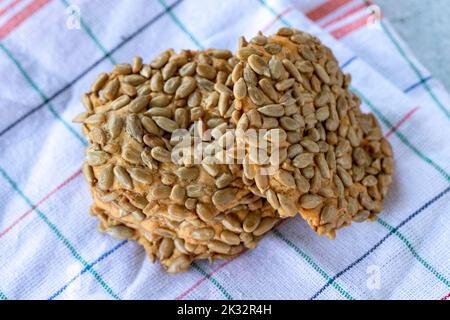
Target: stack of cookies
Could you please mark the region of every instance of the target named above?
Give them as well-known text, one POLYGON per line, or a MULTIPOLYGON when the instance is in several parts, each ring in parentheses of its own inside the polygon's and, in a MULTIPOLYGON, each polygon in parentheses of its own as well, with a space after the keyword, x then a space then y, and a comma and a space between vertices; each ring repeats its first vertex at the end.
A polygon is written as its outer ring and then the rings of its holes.
POLYGON ((135 240, 142 244, 152 261, 156 258, 170 273, 186 271, 194 259, 230 258, 256 246, 259 240, 281 220, 298 214, 319 234, 334 238, 337 230, 354 222, 373 220, 382 209, 383 199, 392 180, 393 156, 390 144, 384 139, 376 118, 371 114, 363 114, 359 108, 360 102, 356 95, 349 91, 350 75, 344 75, 330 49, 322 45, 316 37, 294 29, 283 28, 270 37, 259 34, 248 42, 242 36, 235 56, 228 50, 180 51, 166 50, 146 65, 138 56, 129 64, 117 64, 112 72, 100 74, 82 100, 86 110, 73 120, 83 124, 83 132, 89 141, 83 170, 94 200, 90 213, 100 219, 99 229, 118 238, 135 240))

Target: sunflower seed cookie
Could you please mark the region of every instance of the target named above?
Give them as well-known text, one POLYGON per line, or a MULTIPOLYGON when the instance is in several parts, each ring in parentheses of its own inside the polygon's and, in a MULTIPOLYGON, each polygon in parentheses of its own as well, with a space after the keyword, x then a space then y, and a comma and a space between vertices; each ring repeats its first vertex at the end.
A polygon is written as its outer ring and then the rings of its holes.
POLYGON ((254 248, 262 235, 271 229, 278 220, 276 212, 267 201, 252 193, 242 180, 242 167, 234 158, 233 148, 227 148, 235 127, 236 108, 233 97, 231 73, 238 60, 228 51, 211 49, 203 52, 183 51, 177 54, 171 50, 161 53, 150 64, 143 64, 141 58, 136 58, 132 64, 118 64, 110 74, 102 73, 94 82, 90 92, 82 96, 86 111, 74 120, 83 124, 83 131, 90 143, 86 150, 86 160, 83 170, 94 200, 91 213, 100 219, 100 229, 116 237, 137 240, 143 245, 151 259, 158 258, 168 272, 186 271, 193 259, 215 259, 235 256, 247 248, 254 248))
POLYGON ((282 28, 274 35, 267 37, 261 34, 248 42, 241 37, 237 57, 241 60, 232 71, 233 89, 241 113, 237 126, 245 132, 252 129, 256 132, 254 137, 248 134, 237 135, 236 139, 246 141, 246 154, 243 164, 244 180, 250 181, 279 213, 281 217, 291 217, 299 213, 318 234, 334 238, 336 230, 351 223, 375 218, 382 208, 383 200, 392 181, 393 165, 393 155, 391 146, 383 136, 379 125, 373 114, 361 113, 359 98, 349 90, 351 76, 343 74, 331 50, 323 45, 316 37, 291 28, 282 28), (259 156, 261 149, 279 150, 277 157, 259 156))

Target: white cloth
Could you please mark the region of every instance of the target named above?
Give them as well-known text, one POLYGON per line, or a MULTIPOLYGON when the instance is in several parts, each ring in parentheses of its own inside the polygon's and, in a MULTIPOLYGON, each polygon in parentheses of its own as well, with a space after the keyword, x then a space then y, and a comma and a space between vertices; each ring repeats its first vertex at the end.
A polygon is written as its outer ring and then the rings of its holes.
MULTIPOLYGON (((449 210, 450 170, 449 118, 450 98, 436 80, 430 80, 405 94, 403 90, 420 80, 411 63, 426 78, 428 73, 407 50, 393 45, 387 33, 398 39, 384 19, 382 29, 365 26, 337 41, 327 33, 352 20, 351 16, 324 31, 303 15, 326 1, 224 1, 182 0, 77 1, 67 12, 67 0, 23 0, 0 15, 0 80, 3 84, 0 103, 3 109, 0 126, 0 299, 110 299, 306 299, 310 298, 329 299, 441 299, 450 292, 449 210), (286 221, 262 240, 258 247, 229 262, 219 261, 212 265, 197 261, 189 273, 167 275, 158 264, 151 264, 140 246, 132 242, 120 242, 98 232, 95 220, 87 214, 91 199, 80 171, 84 156, 84 143, 79 126, 69 121, 82 110, 80 96, 90 85, 97 73, 111 69, 112 63, 130 61, 135 54, 142 55, 146 61, 169 46, 175 49, 218 47, 235 51, 240 34, 250 38, 267 25, 269 34, 285 24, 317 35, 332 48, 345 71, 352 73, 354 90, 364 100, 363 110, 375 112, 385 133, 400 122, 400 127, 388 137, 394 148, 396 169, 393 183, 378 222, 355 224, 338 232, 336 241, 320 238, 298 217, 286 221), (80 29, 67 28, 75 25, 78 10, 82 17, 80 29), (291 7, 283 17, 272 23, 276 15, 291 7)), ((362 3, 357 1, 334 0, 344 6, 319 21, 324 22, 362 3)), ((0 10, 14 2, 2 1, 0 10)))

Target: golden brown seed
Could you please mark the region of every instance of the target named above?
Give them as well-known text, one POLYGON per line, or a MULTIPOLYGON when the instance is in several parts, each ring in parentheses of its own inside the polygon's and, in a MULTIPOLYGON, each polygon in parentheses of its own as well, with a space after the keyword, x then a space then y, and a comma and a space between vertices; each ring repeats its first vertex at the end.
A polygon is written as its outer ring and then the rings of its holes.
POLYGON ((304 194, 300 199, 300 204, 303 208, 308 209, 312 209, 320 205, 321 204, 323 200, 320 196, 312 194, 304 194))
POLYGON ((160 162, 166 163, 171 162, 171 153, 166 149, 162 147, 157 146, 151 150, 151 156, 156 160, 160 162))
POLYGON ((324 224, 333 222, 335 220, 337 212, 337 209, 335 205, 333 204, 326 204, 322 209, 320 217, 320 224, 324 224))
POLYGON ((120 86, 119 80, 117 78, 112 80, 107 83, 103 90, 103 96, 109 100, 114 100, 116 96, 120 86))
POLYGON ((133 113, 137 113, 141 112, 147 108, 150 100, 150 97, 148 96, 140 96, 135 99, 128 105, 129 111, 133 113))
POLYGON ((221 240, 227 244, 230 245, 239 245, 239 244, 241 241, 239 236, 231 231, 225 230, 220 235, 221 240))
POLYGON ((232 188, 225 188, 227 189, 223 189, 216 191, 212 197, 212 202, 217 206, 223 206, 228 204, 234 200, 236 196, 237 190, 238 189, 232 188))
POLYGON ((139 142, 142 142, 143 130, 141 122, 139 118, 136 114, 130 114, 127 116, 126 123, 126 130, 130 136, 139 142))
POLYGON ((129 96, 127 95, 123 95, 119 97, 112 102, 111 101, 111 105, 110 105, 112 110, 118 110, 123 107, 129 104, 131 100, 129 96))
POLYGON ((233 93, 236 99, 242 99, 246 97, 247 93, 247 87, 245 82, 243 78, 241 78, 235 82, 233 89, 233 93))
POLYGON ((159 246, 159 259, 163 260, 169 258, 173 253, 173 251, 175 247, 174 242, 172 239, 168 238, 164 238, 161 242, 159 246))
POLYGON ((133 187, 132 179, 124 167, 117 165, 113 168, 115 178, 116 178, 120 185, 128 189, 132 189, 133 187))
POLYGON ((209 240, 213 238, 215 233, 213 228, 202 228, 201 229, 197 229, 193 231, 192 230, 191 237, 193 238, 200 241, 204 241, 209 240))
POLYGON ((149 185, 153 182, 153 178, 151 173, 147 170, 142 168, 131 168, 129 171, 131 178, 136 181, 143 184, 149 184, 149 185))
POLYGON ((152 118, 157 125, 163 130, 171 133, 178 129, 178 126, 176 122, 166 117, 158 116, 154 116, 156 117, 152 117, 152 118))
POLYGON ((257 111, 264 115, 271 117, 282 117, 284 114, 284 109, 283 105, 279 104, 270 104, 272 105, 267 105, 257 109, 257 111))
POLYGON ((223 242, 217 240, 213 240, 209 242, 208 243, 208 247, 211 251, 223 254, 228 254, 231 248, 230 245, 227 244, 223 242))
POLYGON ((87 163, 92 166, 97 166, 105 164, 108 160, 109 160, 110 156, 109 154, 103 151, 89 151, 88 153, 87 151, 86 157, 87 163))
POLYGON ((294 216, 298 213, 295 203, 289 195, 279 194, 278 195, 279 202, 281 208, 278 209, 280 213, 280 215, 285 216, 294 216))
POLYGON ((97 185, 102 190, 108 190, 112 185, 114 181, 113 165, 106 165, 100 172, 97 185))
POLYGON ((271 76, 269 69, 266 63, 259 55, 253 54, 249 56, 247 61, 250 66, 253 70, 255 72, 260 75, 262 75, 270 78, 271 76))
POLYGON ((248 214, 243 223, 243 230, 246 232, 250 233, 254 231, 259 225, 261 220, 261 216, 260 212, 254 211, 248 214))
POLYGON ((191 261, 188 257, 188 256, 183 254, 174 259, 171 263, 167 270, 168 273, 174 273, 186 271, 189 268, 191 261))
POLYGON ((243 230, 241 224, 238 219, 231 215, 227 215, 222 221, 223 226, 227 229, 233 232, 237 233, 241 233, 243 230))
POLYGON ((91 87, 91 91, 93 92, 97 92, 103 88, 103 87, 106 83, 108 79, 108 74, 104 73, 102 73, 98 75, 91 87))

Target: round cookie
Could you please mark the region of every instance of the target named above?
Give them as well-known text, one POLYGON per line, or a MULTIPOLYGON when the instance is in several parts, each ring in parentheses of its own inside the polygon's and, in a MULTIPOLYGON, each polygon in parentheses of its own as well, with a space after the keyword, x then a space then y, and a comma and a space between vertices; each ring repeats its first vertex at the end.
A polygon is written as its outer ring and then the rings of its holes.
POLYGON ((261 236, 272 228, 278 220, 275 210, 265 200, 253 194, 242 180, 242 166, 233 161, 225 163, 218 161, 224 155, 228 138, 232 135, 237 111, 232 92, 231 72, 238 60, 228 51, 211 49, 204 51, 193 51, 185 50, 177 54, 170 50, 163 52, 149 64, 143 64, 142 58, 135 58, 132 65, 119 63, 110 74, 101 73, 93 84, 90 92, 83 96, 83 102, 87 110, 73 121, 83 123, 83 131, 90 143, 86 150, 86 160, 83 170, 94 200, 91 212, 101 220, 100 229, 117 237, 138 240, 144 247, 153 261, 156 256, 169 272, 186 271, 193 259, 212 259, 235 256, 247 248, 254 248, 261 236), (199 151, 200 146, 206 156, 199 151))
POLYGON ((373 220, 382 209, 383 199, 392 180, 393 166, 393 155, 391 146, 383 136, 379 125, 373 114, 363 114, 360 109, 360 99, 349 90, 351 76, 343 74, 331 50, 323 45, 316 37, 291 28, 281 28, 276 35, 266 37, 260 33, 248 42, 241 37, 237 57, 241 60, 232 71, 233 89, 237 104, 242 113, 236 126, 243 132, 235 136, 237 140, 246 143, 246 153, 243 165, 244 181, 257 187, 260 196, 266 197, 269 202, 279 213, 281 217, 290 217, 299 213, 318 234, 334 238, 336 229, 349 225, 352 221, 361 222, 367 219, 373 220), (259 139, 255 140, 251 135, 243 134, 252 128, 259 139), (277 157, 270 157, 274 150, 278 151, 277 157), (267 146, 261 147, 263 141, 267 146))

